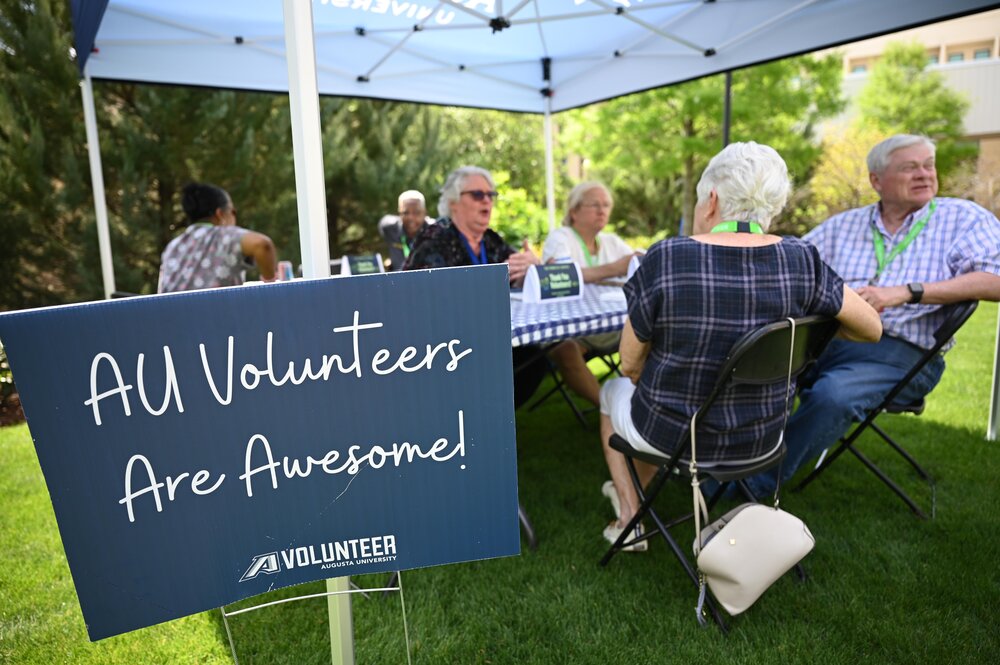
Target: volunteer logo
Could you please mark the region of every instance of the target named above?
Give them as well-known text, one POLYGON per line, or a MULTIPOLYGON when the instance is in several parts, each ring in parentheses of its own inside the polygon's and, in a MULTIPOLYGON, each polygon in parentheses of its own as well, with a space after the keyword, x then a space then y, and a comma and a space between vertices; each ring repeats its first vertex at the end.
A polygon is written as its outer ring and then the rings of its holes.
POLYGON ((328 569, 396 561, 397 557, 395 535, 383 535, 303 546, 255 555, 252 559, 250 565, 239 581, 243 582, 254 579, 261 574, 275 574, 285 570, 317 566, 321 569, 328 569))
POLYGON ((250 566, 241 578, 240 583, 255 578, 260 574, 274 574, 280 572, 281 568, 277 552, 257 555, 253 559, 250 566))

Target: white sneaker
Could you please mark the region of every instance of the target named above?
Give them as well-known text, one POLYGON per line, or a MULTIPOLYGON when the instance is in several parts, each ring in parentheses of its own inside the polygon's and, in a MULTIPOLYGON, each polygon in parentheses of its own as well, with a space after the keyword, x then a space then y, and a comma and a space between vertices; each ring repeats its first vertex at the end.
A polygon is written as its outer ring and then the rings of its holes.
POLYGON ((609 499, 612 505, 616 519, 616 520, 620 519, 621 511, 619 499, 613 480, 608 480, 603 483, 602 488, 602 494, 609 499))
MULTIPOLYGON (((606 526, 603 532, 604 538, 612 544, 616 543, 623 531, 622 527, 617 526, 617 523, 613 521, 606 526)), ((648 548, 648 542, 646 540, 622 547, 620 551, 633 552, 645 552, 648 548)), ((644 530, 641 523, 635 526, 633 533, 633 537, 638 537, 644 535, 644 530)))

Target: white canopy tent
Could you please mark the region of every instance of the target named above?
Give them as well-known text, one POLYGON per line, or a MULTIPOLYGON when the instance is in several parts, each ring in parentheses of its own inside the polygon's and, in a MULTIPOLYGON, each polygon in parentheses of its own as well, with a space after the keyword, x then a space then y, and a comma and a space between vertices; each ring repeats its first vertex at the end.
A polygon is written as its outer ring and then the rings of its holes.
MULTIPOLYGON (((557 112, 645 89, 662 86, 983 9, 995 3, 972 0, 909 0, 905 2, 860 0, 424 0, 312 0, 318 93, 540 113, 546 112, 545 89, 552 90, 551 111, 557 112)), ((87 70, 93 78, 285 92, 288 88, 282 9, 278 0, 110 0, 94 40, 98 51, 88 55, 87 70)))
MULTIPOLYGON (((314 114, 315 93, 487 108, 545 114, 550 208, 552 201, 550 114, 641 90, 658 87, 995 7, 1000 3, 981 0, 909 0, 905 2, 860 0, 313 0, 72 0, 77 46, 86 88, 91 79, 162 83, 292 93, 295 150, 299 203, 310 202, 308 214, 300 208, 303 263, 309 271, 325 266, 325 205, 311 189, 322 188, 322 164, 317 154, 304 170, 305 153, 319 138, 301 135, 302 113, 314 114), (294 15, 307 17, 297 29, 289 25, 294 15), (295 92, 300 86, 310 101, 295 92)), ((97 202, 106 293, 114 290, 104 201, 97 202)), ((98 150, 95 127, 87 136, 91 150, 98 150)), ((95 197, 103 199, 103 185, 95 175, 95 197)), ((99 156, 91 160, 99 173, 99 156)))

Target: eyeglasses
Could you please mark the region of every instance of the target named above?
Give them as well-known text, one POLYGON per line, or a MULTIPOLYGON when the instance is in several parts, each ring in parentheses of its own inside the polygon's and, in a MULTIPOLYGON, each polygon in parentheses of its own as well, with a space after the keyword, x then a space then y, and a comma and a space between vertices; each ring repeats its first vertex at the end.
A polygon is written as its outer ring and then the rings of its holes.
POLYGON ((460 191, 460 195, 470 195, 475 201, 479 202, 484 201, 487 197, 495 201, 498 197, 498 191, 470 190, 460 191))
POLYGON ((588 208, 596 210, 610 210, 613 206, 609 203, 594 202, 592 203, 588 203, 580 204, 580 208, 588 208))

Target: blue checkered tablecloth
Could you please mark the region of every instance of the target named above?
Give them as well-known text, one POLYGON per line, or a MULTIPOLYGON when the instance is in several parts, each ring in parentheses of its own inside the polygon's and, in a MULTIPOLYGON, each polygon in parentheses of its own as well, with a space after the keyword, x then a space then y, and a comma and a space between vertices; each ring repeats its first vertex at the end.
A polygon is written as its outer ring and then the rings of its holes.
POLYGON ((571 301, 558 301, 551 303, 530 304, 511 298, 511 335, 513 347, 529 344, 549 342, 564 339, 620 330, 623 326, 627 315, 626 301, 621 287, 586 285, 582 299, 571 301))

